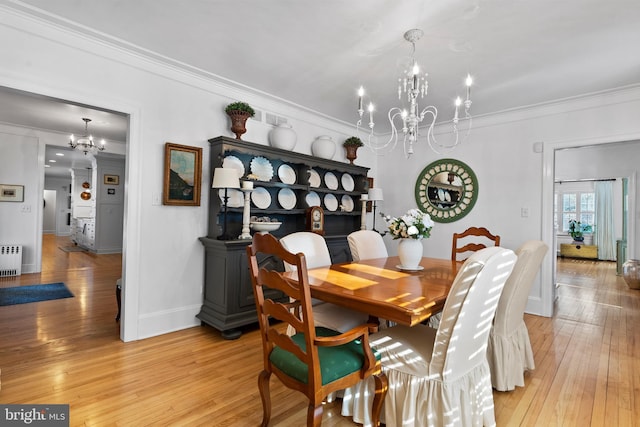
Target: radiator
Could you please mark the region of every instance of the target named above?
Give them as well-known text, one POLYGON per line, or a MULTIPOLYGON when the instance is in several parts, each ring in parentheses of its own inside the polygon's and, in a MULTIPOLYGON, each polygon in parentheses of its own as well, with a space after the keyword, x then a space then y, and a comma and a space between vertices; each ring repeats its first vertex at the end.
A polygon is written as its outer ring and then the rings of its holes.
POLYGON ((0 245, 0 277, 18 276, 21 275, 22 257, 22 245, 0 245))

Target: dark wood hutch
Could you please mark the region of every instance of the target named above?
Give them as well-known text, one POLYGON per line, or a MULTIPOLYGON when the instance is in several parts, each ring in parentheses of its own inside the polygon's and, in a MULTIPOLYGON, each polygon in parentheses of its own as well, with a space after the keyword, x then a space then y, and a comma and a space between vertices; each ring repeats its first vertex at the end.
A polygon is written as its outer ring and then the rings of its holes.
MULTIPOLYGON (((261 163, 271 165, 273 176, 268 180, 256 180, 253 185, 267 190, 271 200, 269 206, 259 209, 251 202, 251 216, 267 216, 283 223, 279 229, 270 233, 278 238, 296 231, 305 231, 306 210, 308 206, 306 199, 310 192, 316 192, 324 209, 325 236, 333 263, 351 261, 346 235, 361 228, 361 209, 360 196, 368 191, 367 175, 369 168, 320 158, 221 136, 209 140, 210 146, 210 166, 211 174, 218 167, 222 167, 225 157, 233 156, 236 163, 240 161, 244 170, 243 180, 252 172, 251 161, 259 156, 261 163), (333 194, 339 202, 345 196, 353 201, 353 211, 325 208, 324 199, 329 194, 333 194), (285 209, 279 204, 278 193, 286 187, 295 193, 295 206, 285 209), (295 182, 287 184, 279 178, 278 170, 284 163, 295 171, 295 182), (310 183, 311 169, 321 177, 319 185, 310 183), (328 186, 324 179, 332 174, 337 179, 338 185, 333 182, 328 186), (347 182, 353 181, 353 189, 343 184, 343 174, 349 174, 347 182)), ((250 280, 245 248, 252 240, 218 240, 224 220, 223 203, 218 189, 210 188, 208 235, 199 239, 205 247, 205 284, 203 305, 197 316, 201 321, 221 331, 226 339, 235 339, 241 335, 240 327, 257 321, 253 292, 250 280)), ((233 236, 241 236, 243 207, 228 207, 227 212, 227 231, 233 236)))

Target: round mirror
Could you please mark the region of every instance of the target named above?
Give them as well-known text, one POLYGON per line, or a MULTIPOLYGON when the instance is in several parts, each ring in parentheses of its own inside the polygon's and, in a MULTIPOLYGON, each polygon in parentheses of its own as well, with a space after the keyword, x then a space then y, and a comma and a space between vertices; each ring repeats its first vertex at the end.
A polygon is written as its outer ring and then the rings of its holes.
POLYGON ((476 176, 469 166, 460 161, 452 159, 441 159, 431 163, 419 174, 415 187, 415 199, 419 208, 430 215, 433 221, 441 223, 453 222, 467 215, 475 204, 478 193, 478 185, 476 176))

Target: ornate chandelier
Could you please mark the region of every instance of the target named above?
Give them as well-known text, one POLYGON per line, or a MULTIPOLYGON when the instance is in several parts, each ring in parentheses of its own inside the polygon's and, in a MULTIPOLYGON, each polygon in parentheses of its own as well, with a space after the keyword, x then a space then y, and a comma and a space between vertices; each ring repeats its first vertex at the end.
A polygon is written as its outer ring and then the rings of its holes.
MULTIPOLYGON (((369 102, 367 109, 369 113, 369 135, 361 138, 366 145, 375 152, 393 150, 397 144, 399 136, 399 127, 403 135, 403 143, 405 154, 407 158, 414 153, 414 146, 420 135, 420 125, 427 116, 429 120, 426 135, 427 142, 433 151, 440 154, 445 150, 453 148, 459 144, 460 140, 458 127, 464 120, 466 129, 465 138, 470 133, 472 119, 469 111, 472 102, 470 98, 471 86, 473 82, 472 77, 468 74, 465 81, 466 89, 466 99, 456 98, 454 105, 454 114, 451 120, 453 137, 453 142, 446 144, 442 144, 437 141, 433 132, 438 113, 437 107, 430 105, 420 110, 419 99, 427 96, 428 84, 427 77, 428 73, 421 74, 420 69, 415 58, 415 43, 425 34, 419 29, 411 29, 404 34, 404 38, 412 44, 411 59, 411 68, 404 71, 398 79, 398 97, 401 101, 404 93, 409 108, 392 107, 388 113, 388 118, 391 125, 391 135, 388 141, 379 141, 373 132, 374 126, 373 115, 374 105, 369 102), (464 105, 463 118, 458 110, 464 105)), ((359 136, 364 112, 363 105, 364 89, 361 85, 358 91, 358 111, 359 119, 355 125, 359 136)))
POLYGON ((89 134, 88 129, 88 123, 92 120, 88 118, 81 118, 85 123, 85 131, 84 135, 79 137, 76 139, 73 134, 70 136, 70 140, 69 144, 72 148, 76 149, 77 148, 83 151, 85 155, 90 151, 96 152, 105 150, 105 141, 103 138, 100 142, 100 146, 95 145, 93 141, 93 136, 89 134))

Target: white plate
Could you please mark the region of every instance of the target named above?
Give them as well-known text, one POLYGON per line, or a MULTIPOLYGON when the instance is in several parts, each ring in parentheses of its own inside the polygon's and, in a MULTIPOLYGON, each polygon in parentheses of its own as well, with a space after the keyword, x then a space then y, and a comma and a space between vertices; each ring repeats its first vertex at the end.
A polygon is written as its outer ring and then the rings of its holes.
POLYGON ((354 203, 352 198, 348 195, 343 195, 341 199, 341 204, 343 207, 344 211, 348 212, 352 212, 354 208, 354 203))
POLYGON ((324 178, 325 183, 326 187, 332 190, 336 190, 338 187, 338 180, 336 176, 331 172, 326 172, 324 178))
POLYGON ((251 194, 251 199, 255 206, 260 209, 266 209, 270 206, 271 202, 271 197, 268 191, 263 187, 256 187, 251 194))
POLYGON ((316 188, 320 187, 321 180, 319 175, 318 172, 313 169, 310 169, 309 174, 310 172, 309 181, 309 185, 314 188, 316 188))
POLYGON ((342 187, 347 191, 353 191, 354 189, 354 181, 351 175, 347 173, 344 173, 341 178, 342 187))
POLYGON ((294 208, 296 204, 296 196, 293 190, 286 188, 281 188, 278 193, 278 201, 281 207, 285 209, 289 210, 294 208))
POLYGON ((296 181, 296 174, 293 168, 290 166, 286 164, 282 164, 278 169, 278 176, 283 183, 290 184, 294 184, 296 181))
MULTIPOLYGON (((244 207, 244 195, 242 191, 234 189, 228 189, 228 207, 244 207)), ((225 189, 219 189, 219 195, 220 199, 224 204, 224 195, 225 189)))
POLYGON ((324 198, 324 203, 327 210, 332 211, 336 211, 338 207, 338 202, 336 198, 333 194, 326 194, 324 198))
POLYGON ((321 200, 317 193, 313 191, 311 191, 306 195, 305 200, 306 202, 309 207, 316 206, 321 206, 321 200))
POLYGON ((238 172, 238 177, 241 178, 244 176, 245 170, 244 166, 241 160, 235 156, 229 155, 224 158, 222 166, 224 168, 229 168, 236 169, 238 172))
POLYGON ((444 190, 442 189, 438 189, 438 197, 440 201, 445 201, 445 197, 444 190))
POLYGON ((250 163, 251 173, 257 176, 258 180, 263 181, 270 181, 273 176, 273 167, 271 163, 264 157, 259 156, 253 158, 250 163))

